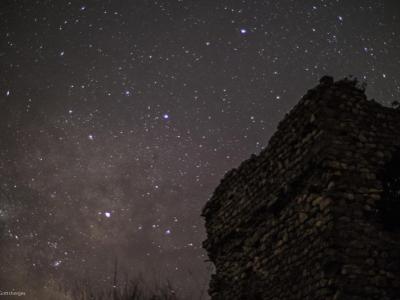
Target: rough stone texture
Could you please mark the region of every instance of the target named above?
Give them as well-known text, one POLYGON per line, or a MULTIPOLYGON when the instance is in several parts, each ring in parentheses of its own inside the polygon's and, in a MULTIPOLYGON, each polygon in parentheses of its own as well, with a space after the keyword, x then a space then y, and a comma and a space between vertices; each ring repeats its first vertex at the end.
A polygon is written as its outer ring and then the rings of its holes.
POLYGON ((318 86, 310 90, 281 122, 266 148, 258 156, 254 155, 238 167, 227 173, 203 210, 208 237, 203 244, 216 268, 208 290, 213 299, 269 299, 273 300, 296 299, 400 299, 400 196, 397 192, 400 188, 400 110, 384 107, 372 100, 367 100, 363 90, 355 81, 347 79, 335 82, 328 76, 322 78, 318 86))

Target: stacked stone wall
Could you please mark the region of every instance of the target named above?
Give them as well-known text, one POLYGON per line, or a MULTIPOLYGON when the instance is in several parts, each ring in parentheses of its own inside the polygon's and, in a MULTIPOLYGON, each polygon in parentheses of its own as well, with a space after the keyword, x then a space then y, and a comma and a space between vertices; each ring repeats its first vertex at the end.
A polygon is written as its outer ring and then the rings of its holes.
POLYGON ((396 230, 385 229, 382 213, 382 195, 384 171, 400 147, 400 111, 384 107, 373 101, 367 100, 363 90, 352 79, 335 82, 330 77, 324 77, 318 86, 307 93, 279 125, 265 150, 242 163, 239 167, 227 173, 203 210, 208 238, 203 244, 217 270, 212 277, 209 291, 212 299, 347 299, 399 299, 396 293, 400 294, 400 240, 396 230))

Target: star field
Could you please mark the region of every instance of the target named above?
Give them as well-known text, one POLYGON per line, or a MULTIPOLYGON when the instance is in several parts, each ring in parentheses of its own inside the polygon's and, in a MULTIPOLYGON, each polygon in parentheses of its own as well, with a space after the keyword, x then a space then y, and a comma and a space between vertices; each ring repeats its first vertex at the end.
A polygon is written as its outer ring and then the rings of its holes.
POLYGON ((351 74, 368 83, 367 95, 387 105, 400 98, 400 6, 395 0, 373 1, 284 0, 280 1, 177 0, 97 1, 43 1, 7 0, 0 3, 0 279, 2 290, 23 290, 43 300, 56 284, 68 286, 79 280, 90 280, 95 285, 111 284, 114 262, 118 260, 120 271, 134 277, 141 273, 145 279, 170 280, 182 295, 197 295, 206 288, 211 270, 200 244, 205 238, 201 210, 224 173, 266 146, 278 123, 307 90, 315 85, 320 77, 327 74, 340 78, 351 74))

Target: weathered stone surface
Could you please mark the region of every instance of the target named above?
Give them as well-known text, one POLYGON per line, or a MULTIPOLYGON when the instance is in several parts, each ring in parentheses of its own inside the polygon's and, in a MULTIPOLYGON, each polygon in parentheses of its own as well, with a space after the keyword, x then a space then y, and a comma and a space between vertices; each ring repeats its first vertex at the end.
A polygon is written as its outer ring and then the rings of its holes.
POLYGON ((400 204, 393 200, 395 194, 387 191, 388 186, 396 185, 396 181, 389 181, 386 170, 393 173, 396 168, 388 167, 398 158, 400 183, 400 110, 384 107, 374 101, 367 100, 363 90, 357 87, 356 82, 348 79, 334 82, 332 78, 324 76, 317 87, 310 90, 281 122, 266 148, 258 155, 253 155, 238 168, 227 173, 203 210, 208 237, 203 244, 216 268, 209 287, 209 292, 213 300, 228 299, 368 299, 400 299, 400 220, 400 204))

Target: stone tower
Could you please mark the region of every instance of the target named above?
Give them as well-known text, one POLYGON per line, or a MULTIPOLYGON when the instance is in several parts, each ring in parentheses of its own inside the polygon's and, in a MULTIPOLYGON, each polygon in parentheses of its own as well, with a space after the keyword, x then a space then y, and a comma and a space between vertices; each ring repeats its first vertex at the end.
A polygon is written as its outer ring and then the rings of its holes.
POLYGON ((319 85, 309 91, 281 122, 265 149, 226 174, 203 210, 208 238, 203 244, 216 268, 209 287, 209 292, 213 300, 256 299, 278 300, 331 299, 389 300, 400 299, 400 109, 389 108, 367 99, 362 88, 355 81, 346 79, 335 82, 328 76, 321 78, 319 85))

